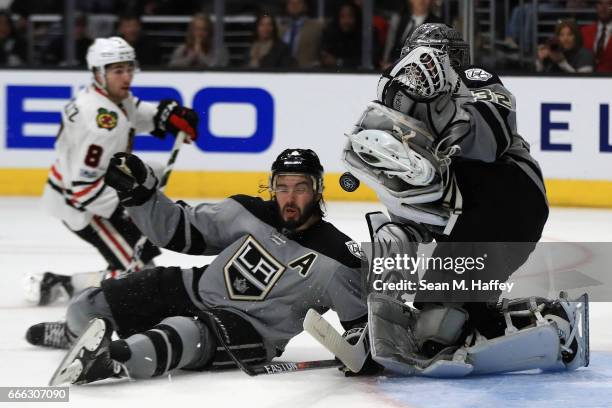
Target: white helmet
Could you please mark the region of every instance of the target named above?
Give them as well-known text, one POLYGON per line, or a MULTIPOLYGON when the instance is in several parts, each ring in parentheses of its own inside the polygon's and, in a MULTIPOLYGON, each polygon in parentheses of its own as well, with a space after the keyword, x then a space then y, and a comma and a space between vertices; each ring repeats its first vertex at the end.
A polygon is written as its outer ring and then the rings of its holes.
MULTIPOLYGON (((86 57, 88 68, 90 71, 96 69, 101 72, 102 81, 105 81, 105 67, 109 64, 124 62, 132 62, 136 65, 136 55, 134 49, 123 38, 117 37, 111 37, 109 38, 97 38, 89 48, 86 57)), ((105 86, 105 83, 99 85, 105 86)))

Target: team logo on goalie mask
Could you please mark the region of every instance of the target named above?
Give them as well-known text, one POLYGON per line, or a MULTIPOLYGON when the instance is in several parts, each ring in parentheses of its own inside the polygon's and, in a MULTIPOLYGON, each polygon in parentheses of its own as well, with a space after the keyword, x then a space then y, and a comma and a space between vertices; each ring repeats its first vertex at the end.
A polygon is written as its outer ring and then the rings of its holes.
POLYGON ((97 127, 109 130, 109 131, 113 129, 117 126, 118 114, 115 112, 107 110, 103 108, 98 108, 98 114, 96 118, 97 127))
POLYGON ((226 286, 230 299, 235 300, 243 300, 258 301, 264 299, 285 270, 287 268, 278 261, 259 244, 251 235, 246 240, 229 260, 225 266, 224 271, 226 286))
POLYGON ((491 74, 484 70, 479 68, 470 68, 472 69, 467 69, 465 72, 466 77, 470 80, 479 81, 487 81, 492 78, 492 74, 491 74))

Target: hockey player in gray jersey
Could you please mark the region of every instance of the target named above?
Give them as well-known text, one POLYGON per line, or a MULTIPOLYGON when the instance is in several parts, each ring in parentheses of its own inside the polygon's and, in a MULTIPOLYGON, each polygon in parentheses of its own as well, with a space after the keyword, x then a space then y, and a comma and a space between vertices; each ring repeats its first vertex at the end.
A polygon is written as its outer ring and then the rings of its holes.
POLYGON ((309 307, 320 311, 335 310, 346 330, 366 321, 366 312, 360 272, 360 254, 355 243, 331 224, 323 220, 323 168, 313 150, 289 149, 281 153, 273 164, 269 184, 272 198, 269 202, 256 197, 237 195, 214 204, 202 204, 192 207, 184 203, 174 203, 156 189, 157 180, 151 170, 137 156, 117 153, 110 163, 105 182, 117 190, 121 201, 139 228, 158 246, 191 255, 217 255, 210 265, 188 269, 158 267, 119 279, 103 281, 101 288, 90 288, 75 298, 68 308, 65 335, 72 347, 50 383, 86 383, 119 374, 128 374, 133 378, 146 378, 160 375, 177 368, 203 369, 213 367, 233 366, 234 362, 222 345, 228 346, 234 356, 247 363, 268 361, 282 353, 289 340, 302 331, 302 322, 309 307), (112 330, 116 330, 122 339, 110 342, 112 330))
MULTIPOLYGON (((529 151, 529 144, 517 133, 515 99, 494 73, 469 64, 468 47, 457 31, 443 24, 423 24, 409 38, 398 61, 382 75, 378 87, 378 100, 370 103, 350 133, 342 158, 352 175, 372 187, 388 210, 392 221, 382 214, 369 215, 374 248, 383 248, 392 241, 395 250, 416 256, 414 243, 439 242, 431 258, 441 259, 489 255, 482 276, 504 282, 528 257, 539 239, 548 216, 548 207, 541 170, 529 151), (499 242, 522 243, 511 248, 499 242)), ((429 292, 418 290, 414 299, 416 310, 378 293, 369 296, 369 335, 374 359, 388 368, 403 373, 433 375, 464 375, 468 373, 500 372, 534 368, 576 368, 588 364, 588 334, 576 327, 585 321, 586 300, 576 303, 563 298, 552 301, 540 298, 521 299, 496 305, 500 291, 476 292, 475 301, 467 302, 453 297, 461 291, 440 292, 440 298, 432 299, 429 292)), ((450 282, 455 275, 434 266, 427 270, 421 279, 431 283, 450 282)))

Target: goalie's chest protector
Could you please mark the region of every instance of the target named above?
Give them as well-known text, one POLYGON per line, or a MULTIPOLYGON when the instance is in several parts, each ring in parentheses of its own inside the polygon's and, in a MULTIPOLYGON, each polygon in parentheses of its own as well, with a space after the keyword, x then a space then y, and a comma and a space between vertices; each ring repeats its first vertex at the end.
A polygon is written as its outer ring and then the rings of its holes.
POLYGON ((236 238, 230 245, 223 249, 206 270, 199 281, 197 298, 207 307, 228 307, 242 311, 262 322, 267 326, 264 330, 271 329, 278 337, 282 333, 290 338, 301 331, 301 321, 310 307, 323 311, 333 307, 343 320, 350 320, 361 316, 366 312, 361 297, 361 288, 359 246, 327 221, 320 221, 305 231, 293 233, 283 230, 274 202, 246 196, 236 196, 229 200, 227 206, 236 207, 226 226, 219 225, 215 228, 228 228, 236 238))

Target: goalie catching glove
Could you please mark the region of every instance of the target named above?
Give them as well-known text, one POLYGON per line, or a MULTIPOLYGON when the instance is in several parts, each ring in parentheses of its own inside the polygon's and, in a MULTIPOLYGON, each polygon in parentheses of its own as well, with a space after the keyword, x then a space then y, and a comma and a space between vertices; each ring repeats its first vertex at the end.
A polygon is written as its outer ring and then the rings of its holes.
POLYGON ((166 99, 159 103, 156 114, 153 119, 155 128, 151 133, 153 136, 164 139, 166 132, 171 132, 175 137, 180 130, 184 132, 190 137, 184 140, 188 143, 197 139, 197 131, 199 119, 197 113, 192 109, 180 106, 176 100, 166 99))
POLYGON ((126 207, 141 205, 149 199, 155 191, 158 184, 158 180, 154 173, 153 169, 136 156, 128 153, 116 153, 110 160, 105 179, 106 184, 117 191, 121 204, 126 207))

